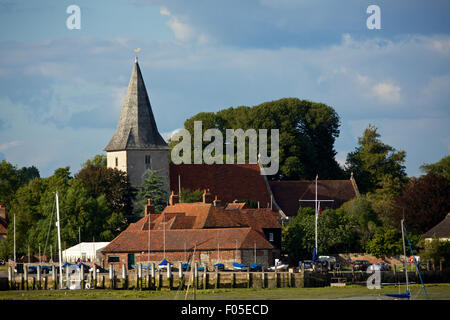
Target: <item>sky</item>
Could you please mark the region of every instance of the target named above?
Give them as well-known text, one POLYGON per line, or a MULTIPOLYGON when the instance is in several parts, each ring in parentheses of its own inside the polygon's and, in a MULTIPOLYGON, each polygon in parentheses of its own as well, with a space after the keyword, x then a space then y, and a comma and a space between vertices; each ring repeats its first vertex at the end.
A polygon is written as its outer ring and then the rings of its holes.
POLYGON ((140 47, 139 62, 159 130, 166 139, 177 129, 182 128, 185 120, 199 112, 215 112, 229 107, 250 106, 286 97, 295 97, 324 103, 333 107, 341 118, 340 135, 336 141, 337 161, 344 165, 347 154, 357 147, 358 138, 369 124, 377 126, 382 141, 398 150, 406 150, 406 170, 409 176, 419 176, 421 164, 436 162, 450 153, 450 1, 399 0, 395 1, 336 0, 189 0, 120 0, 116 1, 62 0, 49 1, 0 0, 0 158, 18 166, 37 166, 42 177, 52 175, 57 168, 70 166, 72 174, 79 171, 82 163, 103 151, 115 131, 131 73, 135 56, 134 49, 140 47), (366 23, 373 13, 366 10, 371 4, 380 7, 381 29, 369 29, 366 23), (80 7, 80 29, 68 29, 66 21, 71 19, 72 11, 66 12, 70 4, 80 7))

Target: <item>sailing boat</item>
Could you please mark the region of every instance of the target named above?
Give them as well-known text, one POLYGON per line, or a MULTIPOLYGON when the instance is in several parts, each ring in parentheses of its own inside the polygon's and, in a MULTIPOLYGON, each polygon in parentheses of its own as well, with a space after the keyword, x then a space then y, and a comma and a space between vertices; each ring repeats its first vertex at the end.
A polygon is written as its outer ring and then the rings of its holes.
POLYGON ((400 299, 408 299, 408 301, 411 297, 409 285, 408 275, 407 268, 407 260, 406 253, 405 236, 407 240, 410 250, 410 252, 413 258, 415 266, 419 276, 421 283, 423 289, 427 298, 429 298, 423 282, 422 279, 421 275, 420 270, 417 264, 417 261, 414 254, 413 253, 411 245, 409 241, 406 230, 404 226, 404 219, 401 220, 402 238, 403 245, 404 261, 404 266, 406 282, 406 290, 404 293, 398 294, 386 294, 386 296, 395 298, 400 299))

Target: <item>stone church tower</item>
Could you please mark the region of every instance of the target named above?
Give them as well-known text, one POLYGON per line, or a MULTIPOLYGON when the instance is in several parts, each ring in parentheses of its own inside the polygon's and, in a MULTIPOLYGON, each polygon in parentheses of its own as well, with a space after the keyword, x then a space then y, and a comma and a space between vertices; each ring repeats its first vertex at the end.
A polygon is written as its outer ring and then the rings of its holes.
POLYGON ((169 147, 158 131, 147 92, 137 59, 136 58, 132 72, 117 128, 113 136, 108 144, 104 149, 107 153, 107 168, 116 168, 127 173, 131 184, 136 187, 140 187, 144 174, 149 170, 160 170, 159 174, 163 179, 165 190, 169 192, 169 147))

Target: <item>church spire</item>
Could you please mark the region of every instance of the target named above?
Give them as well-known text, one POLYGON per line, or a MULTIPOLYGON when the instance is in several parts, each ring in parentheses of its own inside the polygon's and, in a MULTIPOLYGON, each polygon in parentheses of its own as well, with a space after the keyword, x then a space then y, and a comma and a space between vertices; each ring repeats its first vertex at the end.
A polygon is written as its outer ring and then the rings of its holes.
POLYGON ((123 105, 118 126, 112 138, 104 150, 107 151, 133 150, 139 150, 153 148, 168 148, 168 146, 158 131, 147 92, 138 62, 136 56, 125 99, 123 105))

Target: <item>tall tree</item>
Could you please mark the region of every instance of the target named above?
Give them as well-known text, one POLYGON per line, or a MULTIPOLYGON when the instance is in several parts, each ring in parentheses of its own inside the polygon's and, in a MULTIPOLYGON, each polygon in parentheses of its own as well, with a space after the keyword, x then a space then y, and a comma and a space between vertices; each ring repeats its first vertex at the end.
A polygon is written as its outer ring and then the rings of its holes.
POLYGON ((164 189, 164 184, 162 178, 158 175, 158 171, 154 170, 148 170, 145 174, 140 188, 138 192, 136 197, 136 201, 134 209, 134 214, 136 219, 144 215, 144 208, 150 198, 153 202, 155 207, 155 212, 159 213, 163 211, 163 210, 167 204, 168 199, 168 195, 164 189))
POLYGON ((420 167, 422 171, 426 173, 426 174, 431 173, 438 175, 442 175, 448 179, 450 179, 450 155, 448 155, 437 162, 432 164, 425 164, 420 167))
MULTIPOLYGON (((227 129, 241 129, 245 131, 249 129, 267 129, 269 134, 268 141, 270 151, 270 129, 279 129, 279 144, 280 168, 278 174, 269 177, 269 179, 283 179, 287 180, 298 179, 313 179, 318 172, 323 179, 335 179, 342 178, 343 172, 335 159, 336 152, 334 148, 335 139, 339 136, 340 119, 333 108, 324 104, 293 98, 285 98, 279 100, 268 102, 252 107, 242 106, 221 110, 216 113, 208 112, 199 113, 186 120, 184 126, 191 134, 193 140, 194 121, 202 121, 203 132, 211 128, 219 129, 225 138, 227 129)), ((204 142, 203 147, 210 143, 204 142)), ((224 138, 224 152, 226 142, 224 138)))
POLYGON ((379 189, 389 184, 396 188, 406 181, 405 163, 406 151, 397 151, 392 147, 383 143, 380 139, 380 134, 376 131, 378 130, 374 125, 370 125, 365 130, 363 136, 358 139, 358 146, 355 151, 347 154, 346 168, 347 172, 353 172, 361 193, 365 193, 379 189))
POLYGON ((136 191, 130 184, 126 173, 115 168, 107 168, 100 164, 95 165, 91 163, 87 163, 85 167, 78 172, 75 176, 75 178, 83 182, 88 191, 90 196, 94 198, 104 195, 109 207, 112 212, 122 213, 125 218, 133 218, 133 203, 136 191))
POLYGON ((442 221, 450 210, 450 204, 449 200, 450 194, 450 180, 440 175, 430 173, 419 178, 412 178, 404 187, 401 194, 396 198, 394 215, 397 225, 400 225, 400 220, 404 217, 408 226, 408 230, 418 233, 424 233, 441 221, 442 221))

